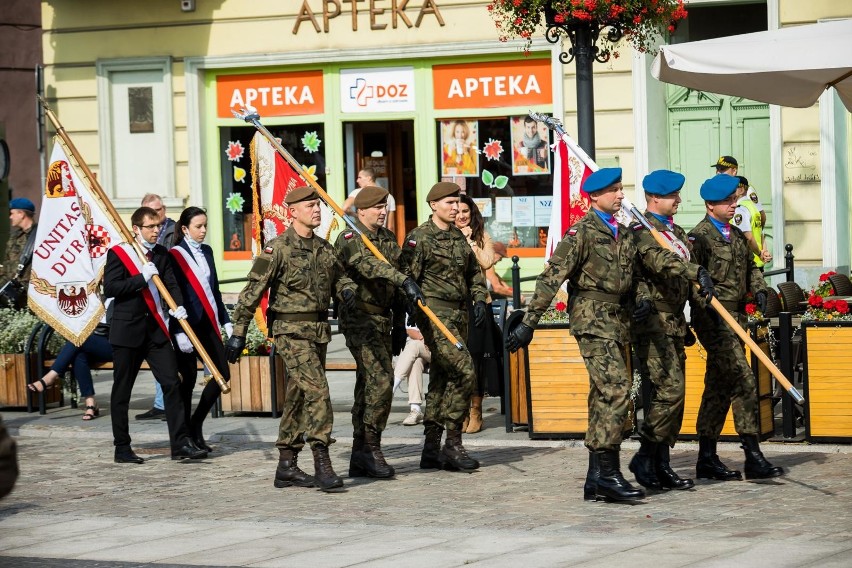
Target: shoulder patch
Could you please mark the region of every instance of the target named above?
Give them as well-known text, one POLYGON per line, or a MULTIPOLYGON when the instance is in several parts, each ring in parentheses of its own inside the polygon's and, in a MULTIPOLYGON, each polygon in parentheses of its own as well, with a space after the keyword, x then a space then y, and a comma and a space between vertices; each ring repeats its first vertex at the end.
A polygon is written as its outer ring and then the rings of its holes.
POLYGON ((417 243, 417 241, 413 239, 409 239, 406 244, 410 247, 416 247, 417 243))
POLYGON ((575 236, 577 233, 578 232, 576 228, 570 228, 566 233, 566 235, 573 236, 575 236))
POLYGON ((632 228, 633 231, 638 231, 643 229, 644 227, 645 226, 641 223, 638 223, 632 226, 632 228))
POLYGON ((734 215, 734 223, 738 225, 742 223, 742 214, 738 213, 734 215))
POLYGON ((273 251, 273 247, 271 246, 266 246, 263 251, 264 253, 271 254, 273 251))
POLYGON ((758 203, 759 199, 757 194, 753 192, 754 193, 750 193, 749 197, 754 203, 758 203))
POLYGON ((348 240, 350 239, 354 236, 354 232, 353 231, 349 231, 344 234, 344 239, 348 240))
POLYGON ((696 237, 689 234, 688 239, 690 242, 694 242, 696 239, 696 237))

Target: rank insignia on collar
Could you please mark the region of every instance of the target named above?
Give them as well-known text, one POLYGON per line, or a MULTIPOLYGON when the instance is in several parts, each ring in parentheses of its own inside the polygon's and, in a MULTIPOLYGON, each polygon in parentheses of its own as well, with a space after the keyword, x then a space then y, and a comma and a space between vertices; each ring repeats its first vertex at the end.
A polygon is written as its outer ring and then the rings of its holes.
POLYGON ((354 236, 354 232, 350 231, 344 234, 344 239, 348 240, 352 238, 354 236))
POLYGON ((409 239, 407 243, 409 247, 416 247, 417 242, 413 239, 409 239))
POLYGON ((273 252, 273 248, 272 246, 268 246, 264 248, 264 253, 270 254, 273 252))

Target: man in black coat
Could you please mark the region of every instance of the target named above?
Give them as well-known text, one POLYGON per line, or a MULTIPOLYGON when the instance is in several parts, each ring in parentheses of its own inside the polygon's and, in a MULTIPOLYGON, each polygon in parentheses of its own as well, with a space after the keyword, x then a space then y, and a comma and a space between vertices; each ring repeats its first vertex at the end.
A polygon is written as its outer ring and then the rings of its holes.
POLYGON ((187 318, 181 294, 173 273, 166 248, 156 242, 162 224, 156 212, 148 207, 140 207, 130 218, 136 241, 147 252, 148 262, 142 265, 138 256, 129 244, 122 243, 109 250, 104 275, 105 296, 114 298, 113 319, 109 338, 114 354, 114 383, 111 395, 111 414, 115 448, 115 462, 120 463, 144 463, 131 449, 128 422, 128 410, 132 388, 143 360, 147 361, 156 379, 163 388, 166 414, 170 437, 172 459, 197 459, 207 457, 207 452, 194 446, 190 440, 180 395, 176 359, 168 331, 168 314, 177 319, 187 318), (179 307, 165 315, 162 300, 150 278, 158 274, 179 307))

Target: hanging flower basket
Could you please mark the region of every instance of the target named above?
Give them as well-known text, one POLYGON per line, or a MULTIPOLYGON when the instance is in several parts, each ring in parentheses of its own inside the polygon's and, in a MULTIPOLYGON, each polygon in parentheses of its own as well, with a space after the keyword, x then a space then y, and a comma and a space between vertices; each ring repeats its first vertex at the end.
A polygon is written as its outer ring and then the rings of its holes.
POLYGON ((525 40, 528 48, 534 35, 540 31, 542 24, 561 27, 568 33, 582 27, 589 27, 595 39, 602 29, 609 27, 611 31, 604 36, 601 51, 605 53, 611 52, 617 57, 616 45, 623 37, 634 48, 641 52, 653 51, 656 35, 674 31, 678 22, 686 18, 687 13, 682 0, 492 0, 488 8, 495 22, 501 42, 519 38, 525 40))

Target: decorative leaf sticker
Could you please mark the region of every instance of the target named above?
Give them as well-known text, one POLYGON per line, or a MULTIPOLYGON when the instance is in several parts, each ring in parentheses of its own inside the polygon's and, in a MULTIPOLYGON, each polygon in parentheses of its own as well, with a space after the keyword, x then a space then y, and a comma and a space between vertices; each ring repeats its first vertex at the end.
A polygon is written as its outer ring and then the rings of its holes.
POLYGON ((232 193, 227 196, 226 202, 226 208, 233 214, 242 212, 245 201, 241 194, 237 193, 232 193))
POLYGON ((493 174, 489 171, 487 170, 483 170, 482 175, 482 179, 483 183, 490 187, 493 187, 494 178, 493 174))
POLYGON ((495 180, 494 185, 497 189, 501 189, 505 188, 508 183, 509 179, 507 176, 501 175, 502 176, 497 176, 495 180))
POLYGON ((503 151, 502 144, 501 140, 496 140, 489 138, 488 142, 485 145, 483 151, 489 161, 499 160, 500 157, 503 151))
POLYGON ((316 165, 307 166, 303 164, 302 163, 302 168, 303 168, 305 173, 306 173, 315 181, 317 181, 316 171, 317 167, 316 165))
POLYGON ((244 148, 239 140, 235 142, 233 141, 228 141, 228 147, 225 151, 229 161, 239 161, 243 157, 244 153, 244 148))
POLYGON ((318 151, 321 141, 318 137, 317 132, 313 131, 314 132, 305 132, 301 140, 302 143, 305 150, 310 153, 314 153, 318 151))
POLYGON ((238 166, 233 166, 233 175, 234 181, 241 183, 245 183, 245 180, 247 173, 245 169, 238 166))

